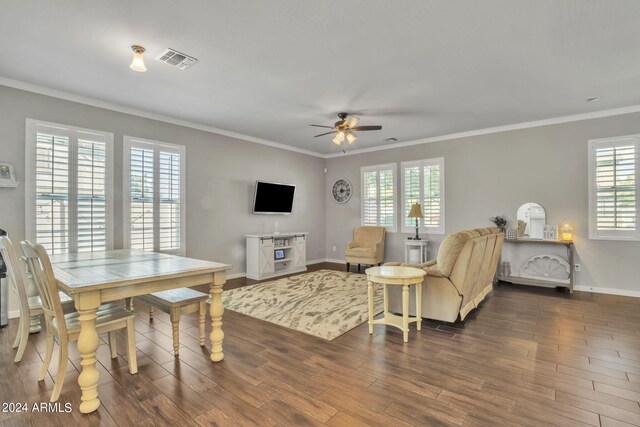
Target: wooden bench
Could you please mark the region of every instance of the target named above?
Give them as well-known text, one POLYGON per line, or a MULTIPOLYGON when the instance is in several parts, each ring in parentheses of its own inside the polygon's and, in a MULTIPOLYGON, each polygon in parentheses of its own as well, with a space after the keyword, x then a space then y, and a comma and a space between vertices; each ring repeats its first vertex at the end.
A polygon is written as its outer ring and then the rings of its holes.
MULTIPOLYGON (((199 316, 199 336, 200 346, 205 346, 205 324, 206 302, 210 295, 188 288, 179 288, 135 297, 136 300, 144 303, 149 306, 149 319, 153 320, 153 309, 154 307, 170 315, 170 320, 172 324, 174 355, 179 357, 179 322, 181 315, 198 312, 199 316)), ((130 301, 128 301, 129 309, 133 309, 130 301)))

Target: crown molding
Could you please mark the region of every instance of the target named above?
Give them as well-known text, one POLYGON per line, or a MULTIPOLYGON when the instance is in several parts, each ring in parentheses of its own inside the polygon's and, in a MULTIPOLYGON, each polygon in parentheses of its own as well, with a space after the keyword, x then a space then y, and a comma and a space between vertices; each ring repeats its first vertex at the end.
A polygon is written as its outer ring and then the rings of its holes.
POLYGON ((621 115, 640 112, 640 105, 632 105, 634 106, 623 107, 579 114, 512 124, 470 131, 455 133, 403 142, 400 142, 382 146, 368 148, 358 149, 344 153, 336 153, 325 155, 324 158, 333 158, 399 148, 449 140, 482 135, 525 129, 592 119, 621 115))
POLYGON ((552 118, 493 127, 401 142, 382 146, 358 149, 342 153, 325 154, 296 147, 235 132, 229 131, 211 126, 146 111, 79 95, 0 76, 0 85, 74 102, 163 122, 216 134, 302 154, 326 159, 386 150, 425 144, 429 143, 469 137, 545 126, 620 115, 640 112, 640 105, 636 105, 552 118))
POLYGON ((0 76, 0 86, 4 86, 65 100, 127 114, 176 125, 221 135, 241 140, 316 157, 324 158, 325 155, 312 151, 294 147, 288 145, 214 127, 195 122, 188 121, 117 104, 45 87, 29 83, 0 76))

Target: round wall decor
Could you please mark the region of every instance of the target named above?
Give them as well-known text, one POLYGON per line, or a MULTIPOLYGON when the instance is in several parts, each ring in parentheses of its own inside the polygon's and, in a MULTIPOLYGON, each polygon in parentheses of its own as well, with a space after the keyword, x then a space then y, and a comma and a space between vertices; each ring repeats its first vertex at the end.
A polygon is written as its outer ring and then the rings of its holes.
POLYGON ((339 203, 345 203, 351 198, 352 194, 352 187, 350 182, 345 179, 338 179, 334 184, 332 190, 332 195, 335 201, 339 203))

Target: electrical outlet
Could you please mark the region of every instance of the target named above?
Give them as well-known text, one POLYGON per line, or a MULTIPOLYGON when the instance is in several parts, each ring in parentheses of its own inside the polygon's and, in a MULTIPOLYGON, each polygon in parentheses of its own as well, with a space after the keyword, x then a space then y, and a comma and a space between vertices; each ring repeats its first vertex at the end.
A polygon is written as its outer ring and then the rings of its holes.
POLYGON ((334 247, 332 248, 335 253, 336 250, 336 246, 332 246, 334 247))
POLYGON ((574 264, 574 270, 577 272, 581 271, 581 264, 574 264))

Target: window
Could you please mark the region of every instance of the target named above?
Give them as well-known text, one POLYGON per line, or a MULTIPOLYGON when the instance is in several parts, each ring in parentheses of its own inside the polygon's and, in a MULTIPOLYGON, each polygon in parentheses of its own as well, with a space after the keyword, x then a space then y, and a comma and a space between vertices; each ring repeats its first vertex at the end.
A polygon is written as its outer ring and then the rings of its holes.
POLYGON ((366 167, 361 168, 362 198, 362 225, 382 226, 386 227, 387 231, 393 232, 397 231, 396 222, 396 164, 383 165, 366 167))
POLYGON ((444 215, 444 158, 422 160, 405 162, 401 163, 402 185, 402 232, 410 233, 415 231, 415 219, 407 217, 413 204, 418 203, 422 206, 423 217, 418 223, 422 232, 440 234, 445 234, 444 215))
POLYGON ((50 254, 98 251, 112 249, 113 213, 112 204, 113 134, 27 119, 26 150, 26 237, 44 246, 50 254))
POLYGON ((638 213, 640 209, 640 198, 638 194, 639 178, 638 170, 640 163, 640 135, 593 140, 589 141, 589 238, 594 239, 621 240, 640 240, 640 231, 638 225, 638 213))
POLYGON ((186 250, 185 215, 184 209, 185 203, 185 147, 181 146, 129 137, 124 137, 124 213, 125 247, 149 251, 164 252, 184 255, 186 250))

